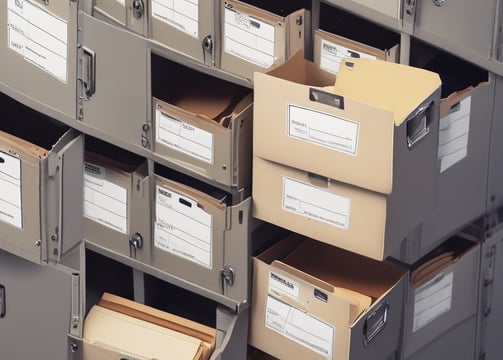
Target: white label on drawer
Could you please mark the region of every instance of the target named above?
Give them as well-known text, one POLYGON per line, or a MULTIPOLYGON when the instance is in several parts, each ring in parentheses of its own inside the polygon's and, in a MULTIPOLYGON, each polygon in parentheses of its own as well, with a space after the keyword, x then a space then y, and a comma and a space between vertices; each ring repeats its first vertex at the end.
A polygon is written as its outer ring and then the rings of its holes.
POLYGON ((206 212, 198 206, 197 202, 193 200, 164 187, 156 186, 156 211, 155 236, 155 246, 160 249, 193 262, 211 269, 212 267, 212 215, 206 212))
POLYGON ((283 199, 282 208, 287 211, 341 228, 347 229, 349 225, 350 204, 351 199, 337 195, 308 184, 303 183, 287 177, 283 177, 283 199))
POLYGON ((198 38, 198 26, 199 0, 152 0, 152 17, 168 24, 193 37, 198 38))
POLYGON ((431 280, 416 289, 414 297, 414 310, 413 327, 412 331, 415 332, 443 314, 450 310, 451 306, 453 283, 453 272, 446 274, 440 274, 431 280))
POLYGON ((351 121, 332 115, 314 110, 293 105, 288 105, 287 130, 289 136, 352 155, 357 155, 357 151, 359 130, 359 123, 351 121))
POLYGON ((21 160, 17 157, 8 154, 4 152, 0 151, 0 221, 7 223, 21 229, 22 227, 22 213, 21 190, 21 160))
POLYGON ((269 68, 276 60, 274 56, 275 40, 275 27, 234 9, 225 8, 224 39, 224 51, 239 58, 264 68, 269 68))
POLYGON ((293 297, 298 298, 299 294, 299 287, 298 283, 282 275, 269 271, 269 291, 277 291, 281 293, 284 293, 293 297))
POLYGON ((21 55, 28 61, 38 66, 62 82, 67 83, 67 23, 41 8, 33 4, 28 0, 7 0, 8 20, 8 47, 21 55))
POLYGON ((176 119, 164 114, 160 110, 156 110, 156 142, 209 164, 213 164, 214 144, 214 137, 212 133, 205 131, 185 122, 176 119))
POLYGON ((353 49, 348 48, 338 44, 323 39, 321 40, 320 59, 320 68, 326 71, 336 74, 339 72, 340 64, 343 58, 352 57, 358 58, 377 59, 377 57, 372 55, 367 54, 353 49))
POLYGON ((440 119, 439 128, 439 135, 438 156, 441 162, 441 167, 440 171, 443 172, 467 156, 471 105, 471 96, 464 99, 453 107, 448 115, 440 119))
POLYGON ((120 232, 124 234, 128 234, 128 213, 127 190, 120 186, 105 179, 106 168, 88 162, 84 162, 84 205, 83 210, 84 216, 103 225, 120 232))
POLYGON ((335 328, 305 312, 299 310, 268 295, 266 307, 265 322, 266 327, 311 350, 323 356, 327 359, 333 359, 333 348, 335 328))

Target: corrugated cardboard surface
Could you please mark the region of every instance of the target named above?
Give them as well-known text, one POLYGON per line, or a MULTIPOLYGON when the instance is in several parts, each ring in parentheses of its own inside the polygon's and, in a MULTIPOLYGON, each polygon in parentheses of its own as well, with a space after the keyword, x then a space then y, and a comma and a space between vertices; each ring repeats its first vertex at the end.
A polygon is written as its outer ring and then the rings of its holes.
MULTIPOLYGON (((354 324, 366 322, 366 316, 359 314, 357 303, 363 299, 346 290, 351 290, 369 297, 373 304, 365 315, 373 311, 377 304, 388 301, 392 303, 391 308, 400 323, 401 317, 402 287, 397 285, 403 282, 405 270, 388 264, 375 261, 293 234, 283 240, 253 259, 254 272, 250 337, 250 344, 281 359, 327 359, 327 357, 291 340, 275 331, 265 327, 266 305, 268 295, 301 310, 335 328, 333 355, 334 359, 350 359, 350 345, 354 343, 363 348, 362 333, 354 333, 351 329, 354 324), (293 282, 299 289, 297 296, 270 287, 269 279, 272 272, 288 282, 293 282), (391 300, 391 294, 398 291, 399 304, 391 300), (315 296, 318 291, 326 296, 326 303, 315 296)), ((389 325, 375 337, 392 337, 391 341, 397 348, 399 327, 394 323, 389 325)), ((373 349, 368 351, 368 359, 381 355, 373 349)), ((368 308, 364 306, 359 310, 368 308)))

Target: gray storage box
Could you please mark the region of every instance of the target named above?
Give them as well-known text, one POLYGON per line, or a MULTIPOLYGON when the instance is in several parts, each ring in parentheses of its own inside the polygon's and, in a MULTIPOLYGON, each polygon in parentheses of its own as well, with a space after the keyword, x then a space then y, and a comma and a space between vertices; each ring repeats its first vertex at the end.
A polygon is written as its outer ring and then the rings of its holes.
POLYGON ((478 287, 480 270, 480 244, 463 238, 462 236, 452 238, 414 265, 415 270, 411 270, 408 283, 405 307, 402 353, 406 359, 458 324, 476 315, 478 300, 478 287))
POLYGON ((7 120, 0 123, 0 248, 37 263, 52 263, 57 262, 80 242, 82 237, 82 208, 78 204, 82 204, 82 170, 83 144, 82 135, 71 129, 22 106, 6 97, 0 97, 2 111, 7 120))
POLYGON ((13 360, 28 359, 68 359, 67 355, 69 351, 68 334, 80 338, 82 326, 82 316, 80 308, 80 277, 79 273, 62 266, 52 267, 41 267, 4 251, 0 249, 0 338, 1 358, 13 360))
POLYGON ((299 51, 303 51, 305 40, 309 38, 310 30, 310 11, 302 7, 304 2, 297 0, 292 5, 292 0, 277 2, 262 1, 263 8, 248 3, 240 0, 221 1, 220 9, 221 25, 221 49, 220 67, 224 70, 252 81, 254 71, 265 72, 283 63, 299 51))
POLYGON ((143 262, 148 261, 150 254, 150 191, 148 171, 146 160, 132 156, 124 156, 127 152, 121 152, 121 158, 113 158, 86 150, 84 168, 84 238, 88 241, 112 251, 131 257, 143 262))
POLYGON ((153 82, 153 119, 154 153, 181 167, 218 183, 239 189, 251 187, 252 122, 253 118, 252 105, 253 95, 251 90, 207 75, 155 57, 157 61, 153 61, 152 73, 155 78, 153 82))
POLYGON ((160 43, 175 51, 183 54, 209 66, 217 65, 215 55, 218 54, 219 40, 216 35, 216 29, 218 26, 218 20, 214 17, 218 14, 217 7, 218 0, 175 1, 159 0, 149 0, 151 37, 155 41, 160 43))
POLYGON ((76 73, 77 65, 77 12, 78 2, 67 0, 56 1, 26 0, 16 1, 0 0, 0 62, 0 82, 29 99, 71 118, 76 118, 76 85, 77 77, 76 73))
POLYGON ((148 15, 149 3, 147 0, 143 1, 127 0, 95 0, 93 3, 93 16, 111 23, 117 25, 123 26, 130 30, 143 36, 147 36, 149 31, 148 24, 148 15))
POLYGON ((156 179, 153 222, 152 266, 217 293, 239 302, 247 300, 249 287, 248 276, 248 225, 251 199, 234 206, 229 205, 230 195, 202 184, 197 185, 200 189, 157 175, 156 179))
POLYGON ((434 1, 417 1, 413 34, 419 38, 467 58, 485 61, 491 57, 491 53, 493 38, 496 0, 462 1, 436 0, 434 1))

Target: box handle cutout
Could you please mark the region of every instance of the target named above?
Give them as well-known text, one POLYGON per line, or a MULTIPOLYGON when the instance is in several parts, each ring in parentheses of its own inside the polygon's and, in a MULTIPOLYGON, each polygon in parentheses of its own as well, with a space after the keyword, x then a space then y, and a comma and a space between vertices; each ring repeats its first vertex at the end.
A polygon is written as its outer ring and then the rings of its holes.
POLYGON ((366 319, 363 329, 363 338, 364 346, 367 347, 370 342, 383 330, 387 323, 389 307, 389 303, 385 302, 380 304, 366 319))
POLYGON ((431 120, 431 115, 429 110, 433 103, 421 106, 407 119, 406 127, 407 135, 407 145, 409 149, 421 141, 429 133, 431 120))
POLYGON ((321 103, 330 106, 338 108, 342 110, 344 109, 344 97, 342 96, 327 92, 314 88, 310 88, 309 93, 309 99, 312 101, 321 103))
POLYGON ((331 183, 331 179, 327 177, 316 174, 309 172, 308 174, 308 178, 311 184, 318 187, 323 188, 327 188, 329 187, 331 183))
POLYGON ((1 157, 0 158, 0 164, 5 163, 5 159, 1 157))
POLYGON ((315 288, 314 291, 314 297, 326 303, 328 302, 328 295, 325 293, 315 288))
POLYGON ((179 201, 181 204, 191 208, 192 206, 192 204, 188 201, 182 198, 179 198, 179 201))

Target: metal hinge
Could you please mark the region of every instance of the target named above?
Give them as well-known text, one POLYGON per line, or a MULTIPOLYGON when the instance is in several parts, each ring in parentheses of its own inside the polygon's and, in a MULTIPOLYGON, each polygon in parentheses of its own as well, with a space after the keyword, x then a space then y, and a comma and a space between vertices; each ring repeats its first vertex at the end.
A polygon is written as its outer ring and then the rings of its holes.
POLYGON ((485 258, 484 261, 486 265, 484 269, 484 276, 483 280, 484 294, 486 296, 483 296, 484 301, 482 305, 482 313, 484 317, 488 317, 490 315, 491 311, 492 286, 494 279, 495 263, 496 247, 497 246, 493 245, 488 248, 485 254, 485 258))
POLYGON ((207 65, 209 66, 213 66, 214 64, 214 43, 213 39, 211 35, 207 35, 202 41, 203 56, 204 56, 203 62, 207 65))

